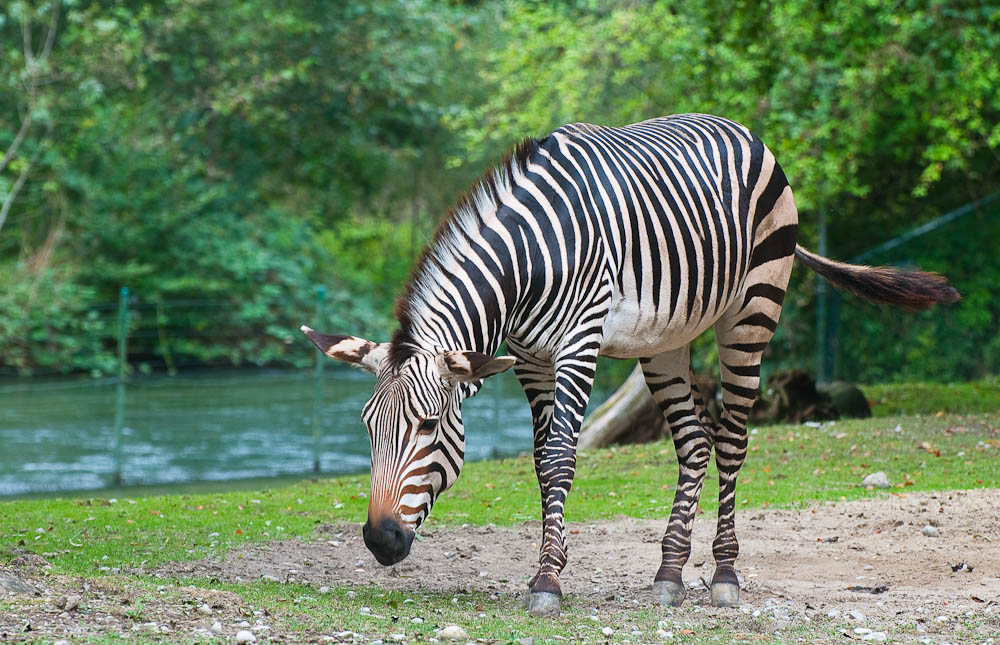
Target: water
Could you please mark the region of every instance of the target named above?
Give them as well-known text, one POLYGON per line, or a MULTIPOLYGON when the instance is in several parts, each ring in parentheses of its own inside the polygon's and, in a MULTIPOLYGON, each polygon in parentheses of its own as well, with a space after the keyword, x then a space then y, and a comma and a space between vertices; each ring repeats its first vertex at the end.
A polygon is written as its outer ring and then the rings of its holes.
MULTIPOLYGON (((135 378, 127 388, 123 450, 122 479, 126 485, 175 484, 185 482, 205 482, 311 473, 313 462, 312 421, 315 382, 311 371, 248 371, 244 370, 135 378)), ((111 381, 98 382, 75 379, 34 379, 0 382, 0 495, 105 488, 113 476, 115 386, 111 381)), ((320 468, 326 474, 361 472, 369 467, 369 439, 359 414, 373 387, 372 376, 349 368, 329 367, 324 371, 321 422, 320 468)), ((531 416, 525 397, 512 373, 505 373, 489 379, 480 393, 463 404, 468 461, 531 451, 531 416)))

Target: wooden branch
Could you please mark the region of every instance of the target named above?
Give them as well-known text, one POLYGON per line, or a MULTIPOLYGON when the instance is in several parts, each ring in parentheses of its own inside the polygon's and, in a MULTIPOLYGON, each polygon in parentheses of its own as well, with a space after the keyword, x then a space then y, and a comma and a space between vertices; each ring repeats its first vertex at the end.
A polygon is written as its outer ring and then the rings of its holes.
POLYGON ((4 171, 11 160, 15 155, 27 132, 32 122, 32 114, 30 108, 23 119, 20 128, 12 143, 3 157, 0 161, 0 174, 4 171))
POLYGON ((43 145, 36 149, 29 161, 21 171, 10 192, 6 197, 0 209, 0 230, 2 230, 11 207, 15 198, 22 188, 33 165, 40 154, 45 142, 43 142, 43 145))
POLYGON ((34 55, 32 49, 32 41, 30 24, 30 20, 22 20, 21 25, 22 34, 26 65, 30 69, 34 64, 34 55))
POLYGON ((47 60, 51 52, 54 42, 61 3, 61 0, 55 0, 52 5, 52 15, 41 57, 42 60, 47 60))
POLYGON ((640 367, 638 364, 623 385, 589 416, 585 420, 578 441, 578 448, 583 449, 602 447, 612 443, 631 427, 636 415, 652 400, 640 367))

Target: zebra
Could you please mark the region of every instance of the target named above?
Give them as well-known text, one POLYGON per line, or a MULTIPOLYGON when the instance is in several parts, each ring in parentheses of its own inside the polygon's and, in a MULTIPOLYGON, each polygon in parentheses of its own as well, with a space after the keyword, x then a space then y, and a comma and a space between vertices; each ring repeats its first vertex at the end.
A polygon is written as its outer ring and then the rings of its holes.
POLYGON ((819 256, 797 244, 798 214, 788 180, 769 149, 743 125, 717 116, 682 113, 615 128, 574 122, 540 139, 527 138, 472 188, 449 213, 424 251, 394 310, 400 326, 389 342, 377 343, 353 336, 321 334, 305 326, 301 328, 325 355, 375 374, 375 390, 361 413, 371 439, 371 490, 363 541, 379 562, 389 566, 407 557, 415 534, 440 493, 452 485, 461 471, 466 446, 460 403, 480 390, 484 379, 512 367, 529 401, 533 423, 533 456, 542 506, 542 532, 537 571, 528 584, 527 609, 533 615, 559 614, 562 593, 558 578, 568 559, 564 510, 575 472, 576 443, 592 387, 598 355, 639 360, 648 388, 670 426, 679 471, 673 504, 661 545, 662 561, 654 576, 653 601, 678 607, 686 597, 681 572, 690 554, 693 520, 713 448, 719 476, 719 506, 710 603, 726 608, 739 605, 739 583, 734 565, 739 551, 734 522, 736 480, 747 453, 747 417, 759 388, 761 357, 776 328, 794 257, 841 289, 873 301, 915 310, 960 299, 956 291, 938 274, 845 264, 819 256), (722 415, 716 424, 692 384, 689 344, 710 326, 715 330, 721 374, 722 415), (495 356, 504 341, 510 356, 495 356))

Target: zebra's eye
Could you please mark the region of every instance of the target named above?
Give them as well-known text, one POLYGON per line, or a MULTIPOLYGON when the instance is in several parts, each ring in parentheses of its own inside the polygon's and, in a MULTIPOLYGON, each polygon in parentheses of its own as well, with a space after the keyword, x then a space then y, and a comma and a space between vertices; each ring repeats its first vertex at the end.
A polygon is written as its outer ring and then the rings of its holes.
POLYGON ((438 418, 427 418, 420 422, 418 426, 418 432, 426 434, 433 432, 436 428, 438 424, 438 418))

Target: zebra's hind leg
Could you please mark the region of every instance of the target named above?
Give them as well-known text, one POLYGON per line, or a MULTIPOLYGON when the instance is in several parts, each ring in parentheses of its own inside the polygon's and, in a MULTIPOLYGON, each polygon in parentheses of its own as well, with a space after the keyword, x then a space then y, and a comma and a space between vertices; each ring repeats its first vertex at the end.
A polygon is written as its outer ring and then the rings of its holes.
POLYGON ((654 579, 653 592, 655 602, 678 607, 683 601, 686 594, 681 572, 690 555, 692 530, 695 514, 711 452, 710 431, 704 421, 702 409, 697 405, 691 382, 689 347, 685 347, 639 361, 651 394, 669 423, 678 460, 679 476, 668 526, 662 541, 662 561, 654 579))
POLYGON ((751 297, 744 301, 744 305, 720 319, 715 326, 720 361, 723 408, 719 425, 714 427, 713 438, 715 457, 719 475, 719 505, 717 531, 713 544, 713 550, 716 566, 711 585, 711 602, 714 607, 735 607, 739 605, 740 588, 735 569, 735 562, 739 553, 739 546, 735 530, 735 512, 737 476, 746 458, 747 450, 747 419, 759 389, 761 356, 773 334, 780 313, 782 290, 773 287, 766 297, 751 297))

